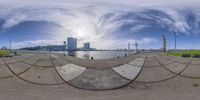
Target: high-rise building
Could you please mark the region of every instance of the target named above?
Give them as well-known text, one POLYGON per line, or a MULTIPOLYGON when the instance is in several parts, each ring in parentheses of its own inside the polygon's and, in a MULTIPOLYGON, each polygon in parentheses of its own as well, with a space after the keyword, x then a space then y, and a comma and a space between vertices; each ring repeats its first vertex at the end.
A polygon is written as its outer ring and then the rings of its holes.
POLYGON ((67 50, 70 51, 75 51, 77 48, 77 39, 72 37, 68 37, 67 40, 67 50))
POLYGON ((84 49, 90 49, 90 43, 88 42, 86 43, 84 43, 84 49))

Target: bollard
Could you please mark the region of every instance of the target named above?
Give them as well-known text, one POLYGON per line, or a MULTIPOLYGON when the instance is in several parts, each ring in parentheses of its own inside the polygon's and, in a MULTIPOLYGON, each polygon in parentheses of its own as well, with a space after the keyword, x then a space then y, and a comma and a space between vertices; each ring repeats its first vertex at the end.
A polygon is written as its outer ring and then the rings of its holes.
POLYGON ((125 54, 125 57, 127 57, 127 54, 125 54))
POLYGON ((15 57, 17 54, 16 50, 14 53, 15 57))
POLYGON ((91 61, 92 60, 95 58, 91 57, 91 61))

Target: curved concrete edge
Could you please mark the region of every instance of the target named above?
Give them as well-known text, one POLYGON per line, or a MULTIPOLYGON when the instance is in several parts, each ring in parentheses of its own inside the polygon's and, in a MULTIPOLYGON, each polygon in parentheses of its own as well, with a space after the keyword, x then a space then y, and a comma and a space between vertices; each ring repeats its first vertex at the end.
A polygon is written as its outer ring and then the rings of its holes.
POLYGON ((7 78, 13 76, 13 75, 10 71, 6 66, 7 65, 0 65, 0 78, 7 78))
POLYGON ((194 78, 199 79, 200 77, 200 72, 199 74, 200 68, 200 66, 198 65, 189 65, 181 74, 181 76, 192 78, 194 78))
POLYGON ((136 78, 142 68, 142 67, 135 66, 127 64, 123 65, 120 65, 122 66, 112 68, 114 71, 123 77, 127 79, 132 80, 136 78))
POLYGON ((144 67, 141 72, 137 79, 136 80, 137 82, 152 83, 161 82, 172 78, 176 76, 175 74, 174 74, 162 67, 158 67, 146 68, 144 67))
POLYGON ((131 82, 131 80, 126 79, 122 77, 116 73, 111 69, 102 70, 96 69, 86 69, 83 73, 76 78, 72 80, 67 82, 69 84, 74 87, 81 89, 92 90, 107 90, 120 88, 127 85, 127 84, 131 82))
POLYGON ((56 67, 56 68, 61 77, 66 81, 69 81, 77 77, 83 73, 86 69, 87 68, 83 67, 73 64, 67 64, 62 66, 56 67))
POLYGON ((55 69, 53 68, 45 68, 33 66, 33 67, 30 68, 30 69, 23 73, 19 75, 17 75, 17 77, 25 81, 33 84, 44 85, 57 85, 62 83, 63 82, 57 74, 55 69))
POLYGON ((144 65, 145 59, 146 58, 136 58, 136 59, 128 63, 128 64, 136 66, 141 67, 144 65))
POLYGON ((20 63, 8 64, 8 65, 16 74, 20 74, 25 72, 29 70, 27 69, 30 69, 32 66, 25 63, 19 62, 20 63))

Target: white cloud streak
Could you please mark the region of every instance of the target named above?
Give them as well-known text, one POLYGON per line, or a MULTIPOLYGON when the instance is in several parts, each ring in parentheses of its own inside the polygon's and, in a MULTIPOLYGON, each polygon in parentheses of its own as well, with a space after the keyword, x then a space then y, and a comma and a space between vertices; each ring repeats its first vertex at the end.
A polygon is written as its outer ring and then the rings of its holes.
MULTIPOLYGON (((38 45, 46 41, 45 43, 50 43, 52 44, 57 43, 57 40, 66 40, 66 37, 69 36, 78 37, 80 44, 88 41, 91 42, 93 47, 106 48, 117 48, 116 44, 123 44, 120 46, 127 44, 128 41, 137 41, 141 44, 147 44, 157 42, 157 40, 149 37, 145 37, 140 40, 124 40, 112 38, 109 34, 116 30, 125 23, 129 23, 136 24, 136 26, 131 28, 132 31, 137 31, 145 28, 150 26, 146 25, 138 24, 139 21, 143 21, 134 17, 136 14, 139 18, 144 18, 148 20, 152 20, 163 27, 168 28, 171 30, 188 34, 192 27, 187 22, 184 15, 180 13, 178 8, 181 6, 185 7, 189 7, 191 6, 196 7, 200 2, 196 0, 170 0, 166 2, 162 0, 126 0, 122 2, 121 0, 111 0, 107 1, 103 0, 94 2, 88 0, 84 1, 80 0, 70 1, 58 0, 60 1, 40 0, 31 0, 27 1, 21 0, 8 0, 4 1, 0 1, 0 5, 2 10, 0 10, 0 19, 3 19, 5 21, 2 28, 6 29, 18 25, 23 22, 30 21, 44 21, 55 24, 59 25, 60 27, 55 28, 55 30, 48 33, 54 36, 54 40, 49 40, 27 41, 21 42, 14 44, 18 47, 18 45, 22 45, 26 46, 28 44, 34 45, 38 45), (171 17, 170 18, 156 15, 149 16, 148 14, 140 13, 151 7, 156 7, 160 11, 171 17), (135 15, 129 17, 131 19, 117 19, 121 16, 131 12, 135 15), (36 4, 40 1, 39 5, 36 4)), ((195 26, 198 28, 198 25, 195 26)), ((199 16, 198 14, 195 15, 199 16)))

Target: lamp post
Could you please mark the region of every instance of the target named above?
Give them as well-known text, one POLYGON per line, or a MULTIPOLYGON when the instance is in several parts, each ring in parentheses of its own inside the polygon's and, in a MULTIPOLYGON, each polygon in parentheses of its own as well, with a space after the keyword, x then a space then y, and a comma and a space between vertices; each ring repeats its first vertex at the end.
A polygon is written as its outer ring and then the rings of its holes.
POLYGON ((12 47, 11 46, 12 41, 11 40, 11 36, 9 39, 9 46, 10 44, 9 51, 11 52, 12 47))
POLYGON ((138 43, 136 41, 135 44, 134 44, 136 48, 136 53, 138 53, 138 43))
POLYGON ((175 31, 173 32, 174 36, 175 47, 174 52, 176 52, 176 32, 175 31))
POLYGON ((67 46, 66 41, 63 41, 64 47, 64 55, 66 55, 66 50, 67 46))

